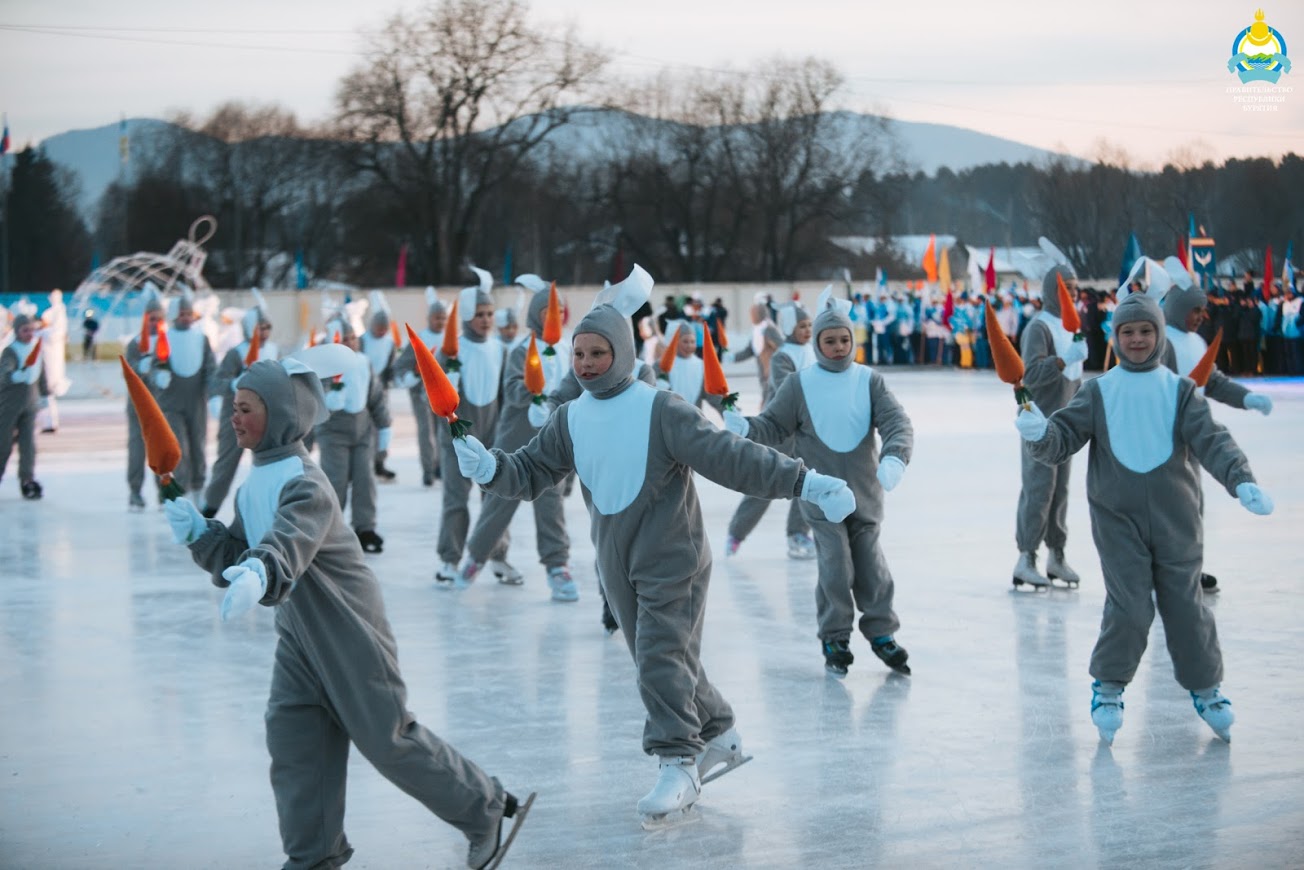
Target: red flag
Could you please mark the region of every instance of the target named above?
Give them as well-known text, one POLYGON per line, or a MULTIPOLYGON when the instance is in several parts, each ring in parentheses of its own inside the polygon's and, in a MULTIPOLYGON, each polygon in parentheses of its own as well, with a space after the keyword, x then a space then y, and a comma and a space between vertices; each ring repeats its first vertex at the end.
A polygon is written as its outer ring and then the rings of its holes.
MULTIPOLYGON (((395 287, 402 288, 406 286, 406 278, 408 247, 407 243, 403 243, 400 248, 396 270, 396 274, 395 287)), ((398 345, 397 339, 395 344, 398 345)))
POLYGON ((938 266, 935 247, 935 235, 930 235, 930 239, 927 247, 924 253, 921 265, 927 277, 928 283, 936 283, 938 279, 938 266))
POLYGON ((1262 288, 1262 293, 1265 301, 1270 301, 1272 296, 1273 270, 1272 246, 1268 245, 1266 251, 1264 269, 1264 276, 1262 288))
POLYGON ((995 266, 994 263, 995 251, 994 246, 990 248, 989 261, 985 270, 984 281, 985 291, 989 292, 995 290, 997 286, 997 279, 995 266))
POLYGON ((948 288, 943 308, 942 319, 943 324, 949 327, 951 318, 955 311, 954 296, 952 291, 948 288))
POLYGON ((1179 236, 1177 240, 1177 255, 1184 268, 1190 269, 1189 259, 1186 241, 1183 237, 1179 236))

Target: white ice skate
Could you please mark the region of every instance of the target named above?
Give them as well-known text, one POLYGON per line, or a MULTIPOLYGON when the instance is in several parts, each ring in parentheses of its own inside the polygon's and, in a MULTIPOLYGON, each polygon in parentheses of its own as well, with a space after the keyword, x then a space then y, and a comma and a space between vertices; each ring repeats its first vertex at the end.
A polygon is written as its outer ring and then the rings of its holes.
POLYGON ((1051 580, 1058 580, 1070 588, 1075 588, 1079 586, 1080 578, 1077 572, 1066 563, 1063 549, 1050 548, 1046 563, 1046 576, 1051 580))
POLYGON ((515 586, 524 585, 524 575, 507 561, 490 559, 486 564, 501 584, 515 586))
POLYGON ((800 533, 787 536, 788 558, 800 560, 810 560, 818 557, 814 542, 808 535, 800 533))
POLYGON ((443 562, 435 575, 436 587, 445 590, 452 590, 461 577, 461 572, 455 564, 448 562, 443 562))
POLYGON ((753 756, 743 754, 741 747, 741 739, 735 728, 731 728, 725 732, 708 741, 705 748, 697 757, 697 769, 701 785, 707 784, 752 760, 753 756), (725 765, 721 770, 711 771, 721 764, 725 765))
POLYGON ((1222 740, 1230 743, 1230 728, 1235 718, 1229 700, 1222 695, 1218 686, 1204 690, 1190 692, 1195 709, 1200 716, 1222 740))
POLYGON ((695 756, 661 758, 658 779, 652 790, 638 801, 637 808, 641 816, 642 827, 646 830, 659 830, 694 820, 696 816, 692 809, 700 794, 701 785, 695 756))
POLYGON ((1022 552, 1013 572, 1013 586, 1017 589, 1025 584, 1032 586, 1034 590, 1041 590, 1050 586, 1050 580, 1038 571, 1036 565, 1036 554, 1032 552, 1022 552))
POLYGON ((578 588, 566 565, 547 568, 547 581, 551 591, 551 597, 553 601, 562 602, 574 602, 579 600, 578 588))
POLYGON ((468 848, 467 866, 472 870, 492 870, 499 867, 533 804, 537 793, 531 792, 523 803, 518 802, 517 798, 509 792, 505 794, 504 811, 492 835, 478 841, 471 841, 468 848), (504 822, 509 819, 514 820, 504 840, 503 836, 504 822))
POLYGON ((483 565, 468 557, 464 561, 452 583, 453 588, 457 590, 464 590, 470 587, 478 577, 483 567, 483 565))
POLYGON ((1097 680, 1092 683, 1093 692, 1091 708, 1091 717, 1099 732, 1101 739, 1111 746, 1116 733, 1122 726, 1124 704, 1122 698, 1124 684, 1116 682, 1102 681, 1097 680))

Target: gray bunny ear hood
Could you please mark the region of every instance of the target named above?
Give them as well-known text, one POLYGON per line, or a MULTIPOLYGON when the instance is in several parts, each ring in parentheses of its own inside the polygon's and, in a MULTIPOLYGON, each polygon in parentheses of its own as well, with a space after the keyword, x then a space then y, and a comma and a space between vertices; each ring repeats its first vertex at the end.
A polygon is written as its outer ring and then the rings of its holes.
POLYGON ((1132 294, 1122 301, 1116 309, 1111 320, 1111 326, 1114 335, 1118 337, 1121 327, 1125 324, 1142 321, 1150 322, 1154 325, 1157 336, 1155 348, 1147 359, 1139 363, 1135 363, 1127 359, 1126 355, 1119 353, 1119 365, 1127 371, 1134 372, 1141 372, 1153 370, 1160 364, 1167 342, 1164 328, 1165 322, 1161 308, 1155 300, 1144 294, 1132 294))
POLYGON ((280 361, 264 360, 255 362, 236 382, 237 388, 250 390, 261 398, 267 410, 267 424, 262 440, 254 450, 255 460, 274 459, 289 453, 285 448, 296 447, 311 430, 329 418, 321 380, 341 374, 353 359, 353 352, 342 345, 331 344, 308 348, 280 361))

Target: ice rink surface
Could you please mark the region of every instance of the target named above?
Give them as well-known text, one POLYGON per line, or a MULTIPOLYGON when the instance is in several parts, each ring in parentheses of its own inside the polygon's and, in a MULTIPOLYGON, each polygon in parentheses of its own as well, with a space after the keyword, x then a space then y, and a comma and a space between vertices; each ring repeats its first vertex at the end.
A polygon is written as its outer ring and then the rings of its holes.
MULTIPOLYGON (((1019 460, 1012 395, 988 373, 886 370, 884 376, 915 422, 915 454, 901 486, 888 496, 882 541, 897 584, 896 605, 914 677, 892 676, 855 636, 856 663, 843 683, 826 675, 814 628, 814 564, 786 558, 783 506, 774 506, 734 559, 722 555, 726 526, 739 496, 698 478, 715 563, 704 638, 703 665, 733 705, 751 763, 704 787, 697 822, 654 834, 641 830, 634 804, 655 782, 656 762, 641 753, 642 712, 627 647, 600 627, 587 517, 578 491, 566 503, 580 603, 552 604, 534 554, 530 507, 515 515, 511 559, 528 577, 522 588, 483 582, 460 594, 433 588, 439 492, 420 487, 408 397, 394 391, 396 484, 380 486, 381 555, 367 557, 382 582, 415 715, 519 794, 540 793, 506 866, 541 868, 1300 867, 1304 862, 1304 638, 1300 615, 1304 578, 1304 381, 1258 382, 1277 404, 1271 417, 1217 406, 1277 506, 1270 518, 1252 516, 1206 476, 1206 569, 1220 577, 1223 593, 1211 597, 1226 663, 1224 689, 1238 715, 1230 746, 1214 737, 1174 678, 1157 619, 1113 749, 1102 746, 1090 721, 1088 660, 1105 600, 1084 497, 1085 451, 1074 460, 1067 557, 1084 577, 1080 591, 1011 592, 1019 460)), ((62 431, 39 437, 43 502, 21 502, 11 467, 0 494, 0 862, 3 868, 251 868, 282 862, 262 722, 274 642, 272 614, 264 608, 224 626, 216 614, 221 595, 178 547, 152 501, 145 514, 127 514, 122 400, 64 401, 62 431)), ((356 849, 351 868, 464 867, 465 839, 378 775, 355 751, 352 757, 346 831, 356 849)), ((744 410, 755 410, 756 382, 743 379, 744 410)))

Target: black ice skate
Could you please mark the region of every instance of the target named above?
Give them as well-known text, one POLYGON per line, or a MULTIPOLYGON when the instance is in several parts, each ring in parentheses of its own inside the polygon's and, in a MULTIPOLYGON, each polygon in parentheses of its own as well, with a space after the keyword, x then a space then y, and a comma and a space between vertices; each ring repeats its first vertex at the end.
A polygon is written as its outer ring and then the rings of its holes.
POLYGON ((854 656, 851 652, 847 641, 842 640, 823 641, 822 648, 826 663, 826 671, 835 677, 842 678, 847 675, 849 666, 854 662, 854 656))
POLYGON ((365 552, 374 553, 380 553, 383 549, 383 539, 373 530, 357 531, 357 536, 362 547, 365 552))
POLYGON ((1200 579, 1200 584, 1203 592, 1207 594, 1218 593, 1220 590, 1218 584, 1217 578, 1213 575, 1202 573, 1200 579))
POLYGON ((524 803, 519 803, 514 795, 506 792, 504 811, 492 836, 479 842, 471 841, 468 851, 468 867, 472 870, 493 870, 501 864, 532 805, 537 793, 531 792, 524 803), (503 819, 515 818, 505 840, 502 837, 503 819))
POLYGON ((902 647, 890 636, 876 638, 871 640, 872 651, 890 668, 904 675, 911 675, 911 669, 906 663, 908 659, 908 652, 902 647))
POLYGON ((387 483, 392 482, 396 479, 396 473, 387 468, 382 461, 378 459, 374 461, 374 474, 378 481, 387 483))
POLYGON ((42 498, 43 490, 39 483, 34 480, 29 480, 21 483, 21 491, 23 498, 30 500, 38 500, 42 498))
POLYGON ((604 628, 608 636, 612 636, 619 630, 619 626, 614 617, 607 603, 604 598, 603 604, 602 623, 604 628))

